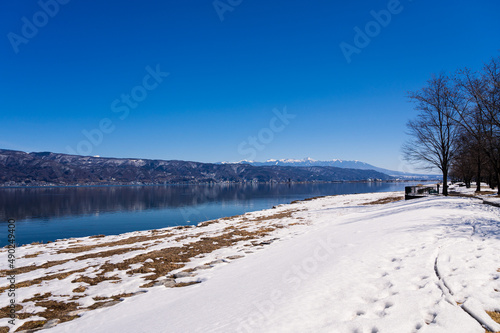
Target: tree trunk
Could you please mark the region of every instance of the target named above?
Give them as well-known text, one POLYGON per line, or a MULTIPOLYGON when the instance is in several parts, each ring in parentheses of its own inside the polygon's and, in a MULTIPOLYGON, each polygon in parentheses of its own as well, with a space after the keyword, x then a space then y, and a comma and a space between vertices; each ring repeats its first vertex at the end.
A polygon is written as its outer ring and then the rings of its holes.
POLYGON ((497 190, 497 194, 500 195, 500 173, 497 172, 496 175, 496 182, 497 190))
POLYGON ((481 190, 481 158, 479 153, 478 152, 477 164, 477 168, 476 185, 476 192, 480 192, 481 190))
POLYGON ((448 196, 448 187, 447 183, 448 177, 448 171, 445 167, 444 169, 443 174, 443 194, 444 196, 448 196))

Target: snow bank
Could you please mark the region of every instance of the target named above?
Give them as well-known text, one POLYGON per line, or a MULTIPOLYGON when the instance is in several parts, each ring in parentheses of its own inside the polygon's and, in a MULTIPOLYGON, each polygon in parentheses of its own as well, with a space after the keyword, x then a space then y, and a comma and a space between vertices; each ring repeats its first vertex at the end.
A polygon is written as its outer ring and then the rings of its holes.
MULTIPOLYGON (((498 255, 500 248, 500 220, 498 208, 482 204, 478 199, 451 197, 435 197, 377 205, 362 205, 389 196, 402 196, 402 193, 382 194, 378 193, 329 197, 291 204, 297 211, 286 221, 290 227, 280 229, 273 235, 277 240, 264 246, 246 247, 237 246, 214 255, 192 259, 191 267, 227 255, 238 249, 239 259, 223 260, 207 269, 197 271, 196 279, 202 283, 180 288, 151 287, 147 293, 125 299, 117 305, 84 313, 81 318, 50 328, 50 332, 347 332, 451 332, 484 333, 486 324, 490 330, 500 330, 500 325, 494 322, 484 311, 500 311, 500 262, 498 255)), ((257 212, 255 216, 265 216, 269 212, 257 212)))

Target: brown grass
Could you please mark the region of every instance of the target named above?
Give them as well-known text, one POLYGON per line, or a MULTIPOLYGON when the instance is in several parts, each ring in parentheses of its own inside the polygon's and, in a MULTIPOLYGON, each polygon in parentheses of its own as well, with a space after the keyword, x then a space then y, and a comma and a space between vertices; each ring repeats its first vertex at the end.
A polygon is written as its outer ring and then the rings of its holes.
MULTIPOLYGON (((0 318, 6 318, 10 317, 10 307, 6 306, 7 307, 0 308, 0 318)), ((19 304, 16 304, 15 308, 16 314, 16 316, 21 309, 22 311, 23 306, 19 304)))
POLYGON ((400 201, 404 199, 404 197, 388 197, 384 198, 361 204, 364 205, 372 205, 385 204, 393 202, 400 201))
MULTIPOLYGON (((76 270, 55 274, 51 275, 47 275, 41 278, 16 283, 16 287, 17 289, 30 286, 41 283, 43 281, 51 280, 56 279, 61 280, 73 274, 85 271, 88 268, 84 268, 82 269, 76 270)), ((3 287, 1 288, 0 289, 0 294, 9 288, 10 287, 3 287)))
POLYGON ((60 250, 56 253, 60 254, 67 253, 75 253, 86 252, 97 248, 106 247, 111 247, 123 245, 132 244, 153 240, 164 238, 168 238, 174 235, 171 233, 167 233, 160 235, 156 235, 157 231, 152 230, 151 235, 141 236, 136 236, 130 237, 116 241, 112 242, 107 242, 98 244, 79 246, 72 247, 65 249, 60 250))
MULTIPOLYGON (((500 324, 500 312, 486 311, 489 316, 496 322, 500 324)), ((494 332, 487 331, 486 329, 486 333, 492 333, 494 332)))
POLYGON ((329 196, 315 196, 317 197, 313 197, 300 200, 295 200, 289 203, 292 204, 303 202, 311 201, 316 199, 328 197, 329 196))
POLYGON ((481 191, 476 191, 474 192, 475 194, 484 195, 495 194, 498 192, 489 190, 485 191, 483 190, 481 191))
POLYGON ((155 281, 151 281, 147 283, 140 286, 140 288, 149 288, 154 286, 155 285, 155 281))
POLYGON ((500 312, 486 311, 491 318, 496 322, 500 324, 500 312))
POLYGON ((225 217, 221 218, 207 221, 199 223, 197 227, 203 227, 216 223, 218 223, 222 221, 226 221, 242 217, 245 215, 233 215, 235 216, 225 217))
POLYGON ((81 282, 86 283, 92 286, 96 285, 104 281, 121 280, 121 278, 114 276, 105 277, 104 274, 100 274, 93 278, 86 276, 80 276, 70 282, 75 283, 81 282))
POLYGON ((107 303, 109 302, 103 301, 99 301, 101 302, 96 302, 88 307, 87 308, 87 309, 92 310, 94 310, 102 307, 107 303))
POLYGON ((26 322, 15 331, 15 332, 32 329, 39 328, 43 326, 47 321, 41 320, 37 320, 39 321, 30 321, 26 322))
MULTIPOLYGON (((202 223, 199 227, 218 222, 237 218, 241 218, 243 223, 236 223, 229 227, 224 228, 219 235, 202 236, 183 245, 173 246, 144 253, 144 249, 154 245, 169 237, 177 241, 200 236, 196 235, 177 234, 155 230, 146 235, 130 237, 112 242, 108 242, 92 245, 76 246, 60 250, 56 253, 80 253, 104 247, 108 247, 149 242, 138 247, 128 247, 81 255, 65 260, 50 261, 40 265, 31 265, 18 268, 16 273, 21 274, 40 269, 45 269, 71 261, 76 261, 97 258, 105 258, 130 252, 140 251, 134 256, 117 263, 111 263, 107 261, 102 264, 92 266, 97 270, 98 274, 92 278, 78 273, 85 272, 89 267, 45 276, 16 284, 17 289, 35 285, 47 280, 64 279, 76 273, 71 283, 83 283, 87 285, 78 285, 73 289, 73 293, 84 293, 89 285, 95 285, 108 280, 119 282, 120 278, 116 276, 104 276, 114 271, 124 271, 128 274, 142 274, 146 283, 140 287, 152 287, 159 279, 169 275, 172 271, 182 269, 193 257, 207 254, 222 248, 230 247, 241 241, 254 241, 261 237, 267 236, 278 228, 285 227, 280 223, 267 224, 253 231, 247 228, 258 226, 261 222, 289 218, 299 210, 287 210, 266 216, 251 217, 243 215, 229 217, 202 223), (142 264, 137 268, 131 269, 130 265, 142 264)), ((50 293, 36 294, 32 297, 21 302, 35 302, 36 306, 44 307, 45 311, 36 313, 18 313, 18 318, 27 319, 33 316, 40 316, 48 320, 57 318, 64 322, 79 316, 67 316, 69 312, 79 309, 79 304, 72 301, 86 295, 67 296, 66 301, 59 301, 49 300, 50 293)), ((130 293, 106 297, 98 296, 94 297, 95 303, 85 309, 94 309, 100 307, 112 301, 117 301, 135 294, 130 293)), ((25 324, 27 328, 33 328, 42 326, 46 321, 32 321, 25 324)), ((177 283, 174 287, 183 287, 199 283, 199 281, 177 283)), ((0 308, 0 315, 8 315, 10 308, 0 308)), ((191 226, 181 226, 176 229, 194 228, 191 226)), ((91 238, 103 238, 98 235, 91 238)), ((8 289, 2 288, 0 293, 8 289)), ((23 308, 19 305, 18 312, 23 308)), ((35 257, 38 253, 29 256, 35 257)))
POLYGON ((79 316, 67 316, 68 313, 75 310, 79 307, 79 304, 75 302, 66 302, 50 300, 44 300, 46 301, 41 301, 35 302, 36 306, 44 307, 46 308, 43 312, 39 312, 35 313, 36 316, 40 316, 46 318, 47 320, 54 319, 59 319, 63 322, 73 320, 79 316))
MULTIPOLYGON (((180 247, 173 247, 156 250, 141 254, 118 263, 111 263, 107 262, 100 267, 101 272, 94 278, 80 277, 71 282, 85 282, 94 285, 102 281, 106 280, 118 279, 115 277, 105 277, 104 274, 117 270, 127 270, 127 274, 147 274, 143 279, 150 280, 154 283, 147 285, 152 286, 157 279, 168 274, 172 271, 182 268, 193 257, 202 254, 210 253, 218 249, 231 246, 238 242, 264 236, 275 230, 275 227, 266 227, 252 232, 244 230, 233 230, 218 236, 204 237, 197 241, 189 243, 180 247), (141 267, 134 269, 129 269, 130 265, 142 263, 141 267)), ((271 217, 276 218, 278 216, 289 216, 290 212, 282 214, 276 214, 271 217)), ((260 218, 256 220, 265 220, 260 218)))
MULTIPOLYGON (((52 261, 45 263, 41 265, 35 265, 35 264, 28 266, 17 267, 14 272, 19 275, 25 273, 30 272, 34 270, 49 268, 57 265, 62 264, 68 261, 69 260, 61 260, 59 261, 52 261)), ((2 270, 1 269, 0 274, 8 274, 9 270, 2 270)))
MULTIPOLYGON (((197 241, 189 243, 181 247, 173 247, 142 253, 132 258, 127 259, 122 262, 112 264, 107 262, 100 266, 100 273, 95 277, 91 278, 87 276, 79 276, 71 282, 76 283, 82 282, 91 285, 96 285, 103 281, 116 280, 120 280, 120 278, 115 276, 105 276, 106 273, 116 270, 127 270, 127 274, 147 274, 144 279, 154 282, 159 278, 166 275, 172 271, 184 267, 187 262, 193 257, 202 254, 210 253, 218 249, 231 246, 238 242, 264 236, 275 230, 276 227, 265 227, 254 231, 240 230, 236 229, 218 236, 204 237, 197 241), (131 270, 129 265, 143 263, 141 267, 131 270), (149 259, 153 262, 144 262, 149 259)), ((39 284, 43 281, 57 279, 62 280, 73 274, 84 272, 86 268, 55 274, 54 274, 31 280, 18 283, 17 288, 27 287, 33 285, 39 284)), ((127 252, 131 250, 138 250, 135 248, 127 248, 80 256, 72 260, 80 260, 97 257, 102 257, 127 252)), ((262 221, 268 219, 274 219, 291 216, 292 210, 287 212, 279 213, 267 217, 259 217, 254 219, 254 221, 262 221)), ((55 262, 49 262, 38 267, 40 268, 51 267, 55 262)), ((33 270, 36 266, 26 266, 25 270, 33 270)), ((73 291, 80 290, 84 291, 85 287, 80 286, 73 291)), ((4 287, 0 292, 2 292, 8 288, 4 287)))
POLYGON ((292 209, 294 210, 286 210, 282 212, 276 213, 271 215, 254 217, 255 218, 248 219, 248 221, 254 222, 258 222, 270 220, 277 219, 291 218, 293 213, 300 211, 296 209, 292 209))
MULTIPOLYGON (((46 299, 51 296, 50 292, 45 294, 37 294, 32 298, 23 300, 22 302, 27 302, 31 301, 35 302, 35 305, 46 308, 44 311, 35 313, 18 313, 23 309, 22 305, 16 304, 16 316, 20 319, 26 319, 32 316, 37 316, 44 317, 46 321, 33 321, 23 324, 23 329, 30 329, 39 327, 44 325, 47 320, 59 318, 62 322, 74 319, 77 316, 67 316, 67 313, 78 308, 78 303, 70 302, 65 302, 50 300, 46 299), (38 327, 36 323, 40 324, 42 322, 38 327)), ((0 308, 0 318, 4 318, 9 317, 9 313, 10 309, 8 307, 0 308)))
POLYGON ((26 255, 20 258, 32 258, 36 257, 42 253, 44 253, 40 251, 32 254, 30 254, 26 255))
POLYGON ((133 293, 123 293, 121 294, 116 295, 112 296, 111 295, 111 299, 115 300, 119 300, 123 298, 127 298, 132 296, 135 294, 133 293))
POLYGON ((87 288, 83 286, 80 286, 72 290, 72 292, 77 293, 83 293, 87 288))
POLYGON ((198 281, 193 281, 191 282, 186 282, 176 283, 174 286, 175 288, 179 287, 183 287, 192 285, 197 284, 202 282, 198 281))
POLYGON ((23 300, 22 303, 30 302, 31 301, 35 302, 40 301, 42 301, 46 299, 51 296, 53 295, 49 292, 42 295, 43 294, 38 293, 33 296, 33 297, 23 300))
MULTIPOLYGON (((35 265, 23 266, 16 269, 16 274, 21 274, 30 272, 35 270, 48 268, 66 263, 70 261, 77 261, 96 258, 103 257, 108 257, 114 255, 118 255, 126 253, 132 251, 136 251, 143 250, 143 248, 122 248, 118 249, 115 249, 107 251, 89 254, 84 255, 64 260, 52 261, 47 262, 41 265, 35 265)), ((0 274, 6 274, 10 271, 4 270, 0 272, 0 274)))

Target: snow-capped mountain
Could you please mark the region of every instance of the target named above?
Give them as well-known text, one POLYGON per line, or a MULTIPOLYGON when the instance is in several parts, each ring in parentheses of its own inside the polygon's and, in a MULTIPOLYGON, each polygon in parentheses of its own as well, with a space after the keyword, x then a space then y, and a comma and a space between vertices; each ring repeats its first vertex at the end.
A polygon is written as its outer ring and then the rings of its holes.
POLYGON ((393 178, 386 174, 372 170, 346 169, 323 166, 288 167, 280 165, 263 166, 251 165, 251 163, 219 164, 172 160, 157 160, 130 158, 108 158, 63 154, 48 152, 36 152, 28 153, 17 151, 0 149, 0 186, 96 185, 181 184, 267 182, 321 182, 344 181, 365 181, 371 179, 389 180, 393 178))
POLYGON ((308 157, 303 159, 269 159, 265 162, 261 162, 244 160, 237 162, 222 162, 222 164, 248 164, 256 166, 290 166, 299 167, 322 166, 356 169, 367 170, 374 170, 394 177, 409 178, 436 179, 440 177, 439 175, 427 175, 410 173, 385 169, 377 167, 367 163, 356 160, 347 160, 335 159, 323 161, 317 160, 308 157))

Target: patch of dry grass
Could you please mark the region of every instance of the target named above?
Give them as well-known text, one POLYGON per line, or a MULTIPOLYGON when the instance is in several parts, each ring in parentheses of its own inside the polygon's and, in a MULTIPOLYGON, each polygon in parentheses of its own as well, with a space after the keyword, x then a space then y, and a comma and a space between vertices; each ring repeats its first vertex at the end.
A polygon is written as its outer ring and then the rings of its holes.
POLYGON ((90 239, 95 238, 102 238, 106 236, 104 234, 100 234, 98 235, 89 236, 89 238, 92 238, 90 239))
POLYGON ((48 320, 53 319, 59 319, 63 322, 73 320, 79 316, 67 316, 68 313, 75 310, 79 307, 79 303, 73 302, 67 302, 51 300, 45 300, 36 302, 36 306, 44 307, 45 309, 44 311, 35 313, 34 315, 42 317, 48 320))
POLYGON ((30 302, 33 301, 33 302, 42 301, 53 295, 49 292, 47 293, 42 294, 38 293, 33 296, 33 297, 26 299, 23 300, 22 303, 30 302))
MULTIPOLYGON (((31 321, 22 325, 23 329, 21 330, 37 328, 43 326, 47 320, 59 318, 62 322, 72 320, 78 316, 66 316, 71 311, 77 309, 79 303, 48 300, 47 298, 53 295, 50 293, 46 293, 42 295, 37 293, 34 297, 21 301, 24 302, 35 302, 36 307, 37 306, 46 308, 42 312, 30 313, 19 313, 23 308, 21 304, 16 304, 16 317, 19 319, 26 319, 32 316, 39 316, 47 319, 43 321, 31 321)), ((6 307, 0 309, 0 318, 8 318, 10 313, 10 308, 6 307)))
POLYGON ((480 195, 487 195, 494 194, 498 193, 496 191, 488 190, 486 191, 482 190, 480 191, 476 191, 473 193, 480 195))
POLYGON ((174 286, 175 288, 179 287, 183 287, 192 285, 197 284, 202 282, 198 281, 193 281, 191 282, 186 282, 176 283, 174 286))
POLYGON ((243 215, 233 215, 235 216, 225 217, 221 218, 207 221, 199 223, 197 227, 204 227, 213 224, 218 223, 222 221, 226 221, 234 219, 243 217, 243 215))
POLYGON ((83 286, 80 286, 72 290, 72 292, 77 293, 84 293, 82 292, 86 291, 87 288, 83 286))
MULTIPOLYGON (((56 279, 61 280, 73 274, 85 271, 88 268, 82 268, 84 269, 75 270, 56 274, 48 275, 47 275, 43 277, 31 280, 16 283, 16 287, 17 289, 25 287, 27 287, 41 283, 43 281, 52 280, 56 279)), ((10 287, 3 287, 1 288, 0 289, 0 294, 9 288, 10 287)))
POLYGON ((17 329, 16 330, 15 332, 32 329, 41 328, 47 321, 42 320, 39 320, 35 321, 30 321, 26 322, 17 329))
POLYGON ((23 258, 34 258, 43 253, 43 252, 40 251, 32 254, 28 254, 22 257, 20 257, 20 259, 23 258))
MULTIPOLYGON (((16 267, 15 272, 17 275, 33 271, 34 270, 43 269, 62 264, 68 261, 69 260, 62 260, 58 261, 53 261, 47 262, 41 265, 37 265, 33 264, 28 266, 16 267)), ((1 275, 8 274, 9 270, 1 270, 0 273, 1 275)))
POLYGON ((85 282, 90 284, 99 283, 100 280, 111 279, 104 277, 104 274, 117 270, 127 270, 127 274, 148 274, 142 278, 146 280, 150 280, 154 283, 146 285, 152 286, 157 279, 166 275, 172 271, 182 268, 191 258, 201 254, 206 254, 222 248, 231 246, 240 241, 249 240, 267 235, 276 229, 275 227, 266 227, 253 231, 249 231, 242 229, 235 229, 218 236, 202 237, 197 241, 188 243, 183 246, 172 247, 156 250, 141 254, 118 263, 111 263, 107 262, 100 267, 100 272, 95 278, 81 277, 71 282, 85 282), (129 269, 132 264, 142 264, 142 266, 134 269, 129 269))
POLYGON ((70 282, 75 283, 81 282, 86 283, 92 286, 94 286, 104 281, 120 280, 122 279, 116 276, 104 276, 104 274, 100 274, 93 278, 86 276, 80 276, 70 282))
POLYGON ((496 322, 500 324, 500 312, 486 311, 491 318, 496 322))
POLYGON ((328 197, 329 196, 315 196, 317 197, 313 197, 300 200, 295 200, 289 203, 292 204, 303 202, 311 201, 316 199, 328 197))
POLYGON ((161 235, 157 235, 158 230, 152 230, 150 235, 146 235, 136 236, 130 237, 116 241, 110 242, 106 242, 98 244, 87 245, 71 247, 57 251, 58 254, 69 253, 77 253, 90 251, 98 248, 107 247, 113 247, 122 245, 133 244, 153 240, 172 237, 174 235, 168 232, 161 235))
POLYGON ((291 209, 293 210, 287 210, 270 215, 260 216, 248 219, 248 221, 253 222, 259 222, 277 219, 280 219, 291 218, 293 213, 300 211, 301 210, 295 209, 291 209))
MULTIPOLYGON (((486 311, 489 316, 496 322, 500 324, 500 312, 486 311)), ((495 333, 486 330, 485 333, 495 333)), ((498 333, 497 331, 496 333, 498 333)))
MULTIPOLYGON (((118 255, 126 253, 132 251, 136 251, 143 250, 143 248, 122 248, 118 249, 115 249, 107 251, 89 254, 84 255, 64 260, 53 261, 49 261, 41 265, 32 265, 19 267, 15 269, 17 275, 40 269, 44 269, 63 264, 72 261, 77 261, 96 258, 104 257, 108 257, 114 255, 118 255)), ((0 271, 0 274, 7 274, 8 270, 0 271)), ((0 289, 1 294, 2 289, 0 289)))
MULTIPOLYGON (((6 318, 10 317, 10 307, 6 306, 7 307, 0 308, 0 318, 6 318)), ((16 315, 21 309, 22 311, 23 306, 19 304, 16 304, 15 307, 16 315)))
MULTIPOLYGON (((106 247, 143 243, 139 246, 114 249, 101 252, 79 255, 71 259, 50 261, 40 265, 31 265, 18 268, 16 273, 20 274, 51 267, 69 262, 97 258, 109 258, 116 255, 132 252, 134 256, 116 263, 112 263, 108 260, 101 264, 93 265, 97 274, 90 277, 83 274, 89 267, 45 276, 16 284, 17 288, 21 288, 38 284, 44 281, 57 279, 61 280, 75 274, 71 282, 77 284, 72 293, 83 293, 87 290, 88 285, 93 286, 105 281, 113 281, 110 283, 121 283, 121 278, 117 276, 107 276, 110 272, 123 271, 130 275, 141 274, 145 282, 140 288, 151 287, 157 283, 160 278, 168 277, 171 272, 182 268, 194 257, 207 254, 222 248, 230 247, 242 241, 254 241, 270 234, 277 229, 285 227, 281 222, 261 223, 292 217, 293 213, 299 211, 295 209, 277 212, 271 215, 251 217, 247 215, 234 216, 200 223, 199 228, 213 223, 240 218, 242 223, 235 223, 218 231, 221 234, 209 235, 203 235, 203 229, 198 233, 193 234, 165 232, 152 229, 151 234, 130 237, 115 241, 89 245, 79 245, 59 250, 56 254, 67 253, 79 253, 106 247), (190 238, 201 237, 185 243, 146 252, 144 250, 159 243, 170 237, 173 242, 190 238), (133 270, 130 265, 137 265, 133 270)), ((46 308, 42 312, 32 313, 19 313, 23 306, 18 307, 18 317, 22 319, 28 319, 32 316, 45 317, 46 321, 33 321, 25 323, 25 329, 40 327, 48 320, 57 318, 63 322, 79 317, 67 315, 72 311, 79 309, 89 310, 112 304, 108 302, 116 301, 135 295, 131 293, 116 295, 110 297, 94 296, 95 303, 85 309, 73 301, 86 296, 85 294, 69 296, 63 301, 59 300, 49 300, 53 295, 46 293, 36 294, 32 297, 21 302, 35 302, 35 305, 46 308)), ((182 287, 200 283, 198 281, 176 283, 174 287, 182 287)), ((0 308, 0 315, 8 315, 10 308, 0 308)), ((181 226, 174 229, 190 229, 195 227, 189 226, 181 226)), ((36 257, 40 252, 29 255, 29 258, 36 257)), ((101 238, 104 236, 98 235, 90 238, 101 238)), ((0 294, 8 288, 0 288, 0 294)))
POLYGON ((404 199, 404 197, 385 197, 387 198, 382 198, 377 200, 361 204, 364 205, 372 205, 385 204, 393 202, 400 201, 404 199))

